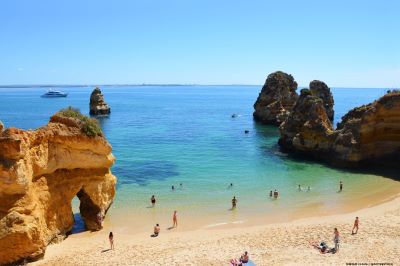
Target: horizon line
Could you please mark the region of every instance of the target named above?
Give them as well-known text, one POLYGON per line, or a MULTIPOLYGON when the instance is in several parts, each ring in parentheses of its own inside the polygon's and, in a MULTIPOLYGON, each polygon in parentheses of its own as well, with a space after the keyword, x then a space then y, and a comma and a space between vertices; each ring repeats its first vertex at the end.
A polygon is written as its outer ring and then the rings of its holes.
MULTIPOLYGON (((188 84, 182 83, 134 83, 132 84, 129 83, 125 84, 13 84, 1 85, 0 83, 0 88, 31 88, 36 87, 40 88, 57 87, 115 87, 132 86, 139 87, 144 86, 142 87, 149 86, 262 86, 265 84, 239 84, 241 83, 235 84, 236 83, 228 84, 206 84, 186 83, 188 84)), ((366 89, 398 89, 394 87, 391 88, 389 87, 356 87, 334 86, 329 87, 332 88, 343 88, 366 89)), ((308 88, 308 86, 298 86, 295 90, 299 89, 308 88)))

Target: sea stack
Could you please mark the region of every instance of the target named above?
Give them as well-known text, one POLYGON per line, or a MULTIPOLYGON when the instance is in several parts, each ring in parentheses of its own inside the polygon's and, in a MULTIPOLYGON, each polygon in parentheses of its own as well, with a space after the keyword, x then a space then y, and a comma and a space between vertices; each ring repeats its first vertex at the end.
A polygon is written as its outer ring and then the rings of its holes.
POLYGON ((109 115, 111 111, 110 107, 107 104, 104 99, 104 97, 101 91, 98 87, 96 87, 91 94, 90 99, 90 115, 109 115))
POLYGON ((9 128, 0 134, 0 264, 9 264, 35 260, 43 256, 47 245, 64 239, 71 230, 74 224, 74 216, 71 205, 72 200, 76 195, 80 201, 80 213, 87 229, 96 230, 102 229, 102 225, 98 218, 99 214, 104 216, 112 203, 116 189, 116 177, 109 171, 115 160, 110 145, 98 129, 97 122, 79 113, 74 113, 72 108, 51 117, 50 122, 45 126, 35 130, 23 130, 15 128, 9 128))
POLYGON ((297 153, 306 154, 334 165, 348 167, 354 167, 367 166, 373 164, 382 164, 399 168, 400 163, 400 91, 392 91, 370 104, 355 108, 347 113, 338 124, 335 131, 326 112, 324 101, 314 95, 307 89, 301 91, 300 97, 291 113, 280 127, 281 136, 278 144, 285 149, 297 153))
POLYGON ((269 74, 254 105, 255 112, 254 110, 253 116, 256 121, 266 124, 279 125, 286 119, 298 98, 298 94, 296 92, 297 86, 298 86, 292 75, 279 71, 269 74))
POLYGON ((323 82, 318 80, 314 80, 310 82, 309 87, 312 95, 316 96, 322 99, 323 101, 324 106, 326 110, 327 115, 330 120, 333 121, 334 117, 334 108, 333 110, 334 102, 333 96, 332 94, 329 87, 323 82))

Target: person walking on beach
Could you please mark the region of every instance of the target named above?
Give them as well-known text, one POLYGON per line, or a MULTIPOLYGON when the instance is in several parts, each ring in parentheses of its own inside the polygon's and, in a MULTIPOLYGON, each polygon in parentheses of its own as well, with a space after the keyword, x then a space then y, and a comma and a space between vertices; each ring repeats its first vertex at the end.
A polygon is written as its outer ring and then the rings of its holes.
POLYGON ((335 249, 337 253, 339 250, 339 241, 340 241, 339 237, 339 233, 337 228, 334 228, 334 240, 333 238, 335 245, 335 249))
POLYGON ((156 201, 156 200, 154 195, 152 195, 151 199, 151 203, 154 208, 156 201))
POLYGON ((343 185, 342 181, 340 181, 339 186, 339 191, 341 192, 343 189, 343 185))
POLYGON ((356 217, 355 222, 354 220, 354 225, 352 231, 352 233, 353 235, 358 233, 359 225, 359 217, 356 217), (353 231, 356 230, 355 232, 353 231))
POLYGON ((232 200, 232 209, 235 209, 236 208, 237 200, 235 197, 235 195, 232 200))
POLYGON ((177 212, 175 209, 173 216, 173 227, 177 227, 178 226, 177 217, 177 212))
POLYGON ((275 189, 274 192, 274 198, 277 199, 279 195, 278 191, 275 189))
POLYGON ((113 233, 111 232, 110 231, 109 235, 110 249, 113 250, 114 250, 114 244, 113 233))

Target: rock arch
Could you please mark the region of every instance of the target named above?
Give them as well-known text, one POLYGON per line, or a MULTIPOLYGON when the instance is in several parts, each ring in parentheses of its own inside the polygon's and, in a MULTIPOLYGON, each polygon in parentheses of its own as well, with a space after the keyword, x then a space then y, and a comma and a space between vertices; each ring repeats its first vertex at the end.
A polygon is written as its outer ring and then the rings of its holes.
POLYGON ((101 135, 90 137, 82 132, 81 123, 75 118, 60 117, 56 115, 52 117, 49 124, 34 131, 9 128, 0 134, 0 246, 0 262, 5 263, 11 263, 23 260, 34 260, 44 255, 46 247, 49 243, 56 242, 63 239, 72 228, 74 223, 71 201, 77 194, 81 202, 80 211, 87 228, 91 230, 98 230, 102 228, 97 221, 97 214, 100 210, 105 214, 111 205, 115 194, 116 177, 112 175, 110 168, 115 161, 110 144, 101 135))

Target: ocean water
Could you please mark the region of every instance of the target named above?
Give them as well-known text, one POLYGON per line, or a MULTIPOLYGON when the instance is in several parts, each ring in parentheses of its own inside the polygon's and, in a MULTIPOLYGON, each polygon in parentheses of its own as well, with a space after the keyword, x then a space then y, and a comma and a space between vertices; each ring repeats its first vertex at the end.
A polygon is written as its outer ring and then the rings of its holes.
MULTIPOLYGON (((398 182, 384 176, 331 168, 317 162, 294 159, 281 152, 277 144, 279 133, 277 127, 257 125, 252 119, 253 105, 262 86, 105 86, 101 88, 112 111, 109 117, 99 118, 103 130, 112 147, 117 160, 112 170, 118 179, 117 195, 106 221, 106 226, 123 231, 145 231, 157 222, 169 224, 173 212, 176 208, 184 229, 241 224, 256 224, 281 220, 288 220, 309 215, 317 215, 349 211, 371 205, 392 196, 400 191, 400 186, 398 182), (276 188, 280 194, 279 200, 271 200, 267 194, 276 188), (229 210, 233 196, 238 197, 238 208, 233 211, 229 210), (149 208, 150 195, 156 195, 157 203, 156 208, 149 208), (340 180, 344 182, 344 191, 338 194, 338 184, 340 180), (311 191, 297 191, 298 183, 305 189, 311 186, 311 191), (175 191, 170 190, 172 185, 176 187, 175 191), (248 135, 243 130, 250 130, 248 135), (231 118, 234 113, 239 116, 231 118)), ((69 97, 55 99, 39 98, 46 90, 42 88, 0 88, 0 118, 7 127, 17 127, 25 129, 34 129, 47 123, 51 115, 64 107, 73 106, 88 114, 89 96, 94 87, 61 87, 60 89, 69 93, 69 97)), ((384 94, 386 89, 364 89, 332 88, 335 102, 335 122, 339 121, 346 112, 359 105, 368 103, 384 94)))

